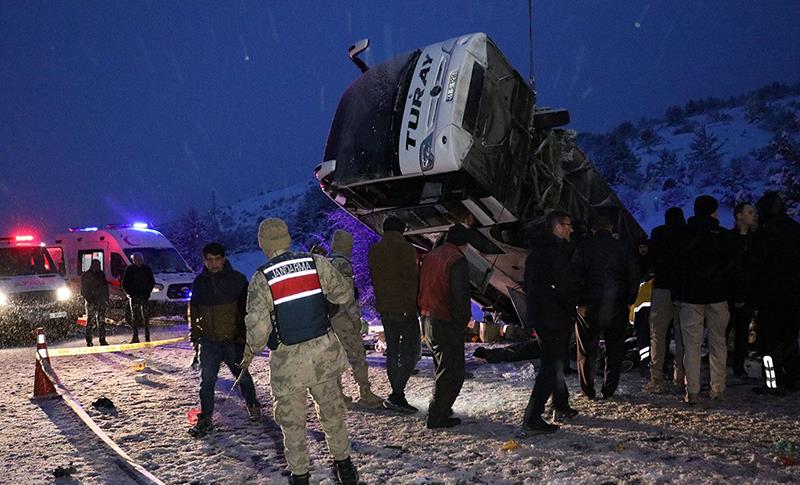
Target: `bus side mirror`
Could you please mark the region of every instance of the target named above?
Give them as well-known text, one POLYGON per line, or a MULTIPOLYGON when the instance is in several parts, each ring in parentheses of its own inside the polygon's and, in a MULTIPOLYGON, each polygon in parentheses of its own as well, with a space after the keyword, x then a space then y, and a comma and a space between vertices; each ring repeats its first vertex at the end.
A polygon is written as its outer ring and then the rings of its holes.
POLYGON ((368 70, 368 66, 358 56, 369 47, 369 39, 367 38, 358 41, 352 45, 348 49, 348 55, 353 63, 359 68, 362 73, 366 72, 368 70))

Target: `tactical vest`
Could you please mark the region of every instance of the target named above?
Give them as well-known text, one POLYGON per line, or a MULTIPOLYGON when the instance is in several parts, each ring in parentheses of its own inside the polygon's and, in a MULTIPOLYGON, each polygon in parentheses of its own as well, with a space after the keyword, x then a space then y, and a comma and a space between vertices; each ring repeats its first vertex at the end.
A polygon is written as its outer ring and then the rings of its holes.
POLYGON ((273 331, 270 337, 269 347, 274 350, 279 342, 291 346, 327 334, 330 325, 327 314, 326 299, 323 294, 314 258, 308 253, 295 253, 287 252, 272 259, 258 269, 266 278, 272 296, 274 308, 273 331))

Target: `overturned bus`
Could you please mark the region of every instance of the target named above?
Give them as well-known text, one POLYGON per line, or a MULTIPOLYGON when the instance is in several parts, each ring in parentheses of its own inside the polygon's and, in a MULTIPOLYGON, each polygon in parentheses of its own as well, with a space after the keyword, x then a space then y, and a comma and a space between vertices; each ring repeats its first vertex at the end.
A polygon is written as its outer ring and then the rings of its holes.
POLYGON ((558 208, 569 212, 578 225, 591 223, 599 214, 610 217, 621 237, 635 240, 644 232, 575 144, 575 133, 561 127, 569 123, 568 111, 536 107, 536 93, 509 63, 492 40, 480 32, 429 45, 369 68, 356 56, 367 44, 351 47, 351 56, 363 72, 344 92, 337 108, 324 151, 323 162, 314 169, 322 189, 333 201, 379 235, 385 218, 395 215, 407 223, 406 237, 422 251, 428 251, 454 222, 470 227, 474 238, 467 252, 474 301, 501 310, 506 321, 525 321, 522 283, 528 240, 543 224, 547 211, 558 208))

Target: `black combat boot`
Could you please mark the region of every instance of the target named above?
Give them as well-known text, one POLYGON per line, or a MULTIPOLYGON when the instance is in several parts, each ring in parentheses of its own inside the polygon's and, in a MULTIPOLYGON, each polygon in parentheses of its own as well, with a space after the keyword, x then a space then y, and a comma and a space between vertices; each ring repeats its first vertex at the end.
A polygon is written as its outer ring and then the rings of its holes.
POLYGON ((203 437, 214 429, 213 423, 211 418, 200 418, 195 426, 191 427, 188 432, 192 437, 199 438, 203 437))
POLYGON ((534 435, 539 434, 547 434, 556 432, 559 428, 559 426, 548 423, 540 416, 536 416, 531 419, 524 422, 522 426, 523 431, 534 435))
POLYGON ((308 472, 302 475, 298 475, 292 474, 290 479, 292 485, 309 485, 310 475, 308 472))
POLYGON ((336 476, 339 482, 345 485, 357 485, 359 480, 359 476, 356 468, 349 456, 347 459, 339 461, 334 461, 334 465, 336 476))

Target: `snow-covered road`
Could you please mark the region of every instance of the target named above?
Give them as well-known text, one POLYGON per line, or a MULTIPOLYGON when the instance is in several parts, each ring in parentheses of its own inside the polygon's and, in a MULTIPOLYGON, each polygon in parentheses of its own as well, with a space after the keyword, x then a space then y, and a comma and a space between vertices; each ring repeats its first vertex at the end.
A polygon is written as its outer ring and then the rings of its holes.
MULTIPOLYGON (((749 393, 754 382, 743 383, 730 375, 727 402, 688 407, 676 395, 650 396, 639 392, 642 382, 637 372, 624 374, 619 395, 610 401, 591 401, 575 396, 570 401, 582 413, 553 436, 523 437, 518 428, 534 378, 533 364, 483 364, 468 357, 468 368, 476 377, 467 381, 454 408, 465 424, 449 430, 426 430, 423 411, 413 416, 397 416, 384 411, 353 407, 348 415, 356 462, 365 482, 394 484, 473 483, 496 484, 537 483, 673 483, 800 482, 800 467, 777 464, 775 442, 800 443, 800 405, 797 394, 768 398, 749 393), (513 439, 519 446, 505 451, 502 446, 513 439)), ((286 483, 280 431, 268 417, 258 424, 249 422, 238 390, 225 399, 234 379, 223 369, 217 390, 217 432, 199 441, 187 436, 187 411, 198 406, 199 373, 190 369, 191 347, 185 343, 145 351, 53 359, 53 368, 95 420, 131 457, 166 483, 286 483), (137 383, 130 363, 136 358, 147 358, 146 381, 137 383), (113 401, 117 410, 103 413, 90 404, 103 395, 113 401)), ((0 483, 53 483, 53 469, 73 463, 76 473, 56 483, 133 483, 102 444, 61 400, 33 403, 27 398, 33 388, 33 348, 0 349, 0 366, 7 374, 0 382, 0 483)), ((319 421, 310 413, 310 440, 313 480, 334 483, 319 421)), ((407 392, 410 403, 425 408, 432 391, 432 361, 425 357, 419 364, 421 372, 410 380, 407 392)), ((266 417, 271 414, 267 358, 257 358, 251 368, 266 417)), ((389 394, 382 355, 369 354, 370 374, 378 394, 389 394)), ((185 326, 158 327, 154 338, 168 338, 185 334, 185 326)), ((349 375, 345 378, 346 391, 354 395, 356 387, 349 375)), ((575 376, 567 376, 571 391, 578 388, 575 376)), ((121 343, 128 336, 111 336, 110 343, 121 343)), ((60 346, 78 346, 83 342, 77 339, 60 346)))

